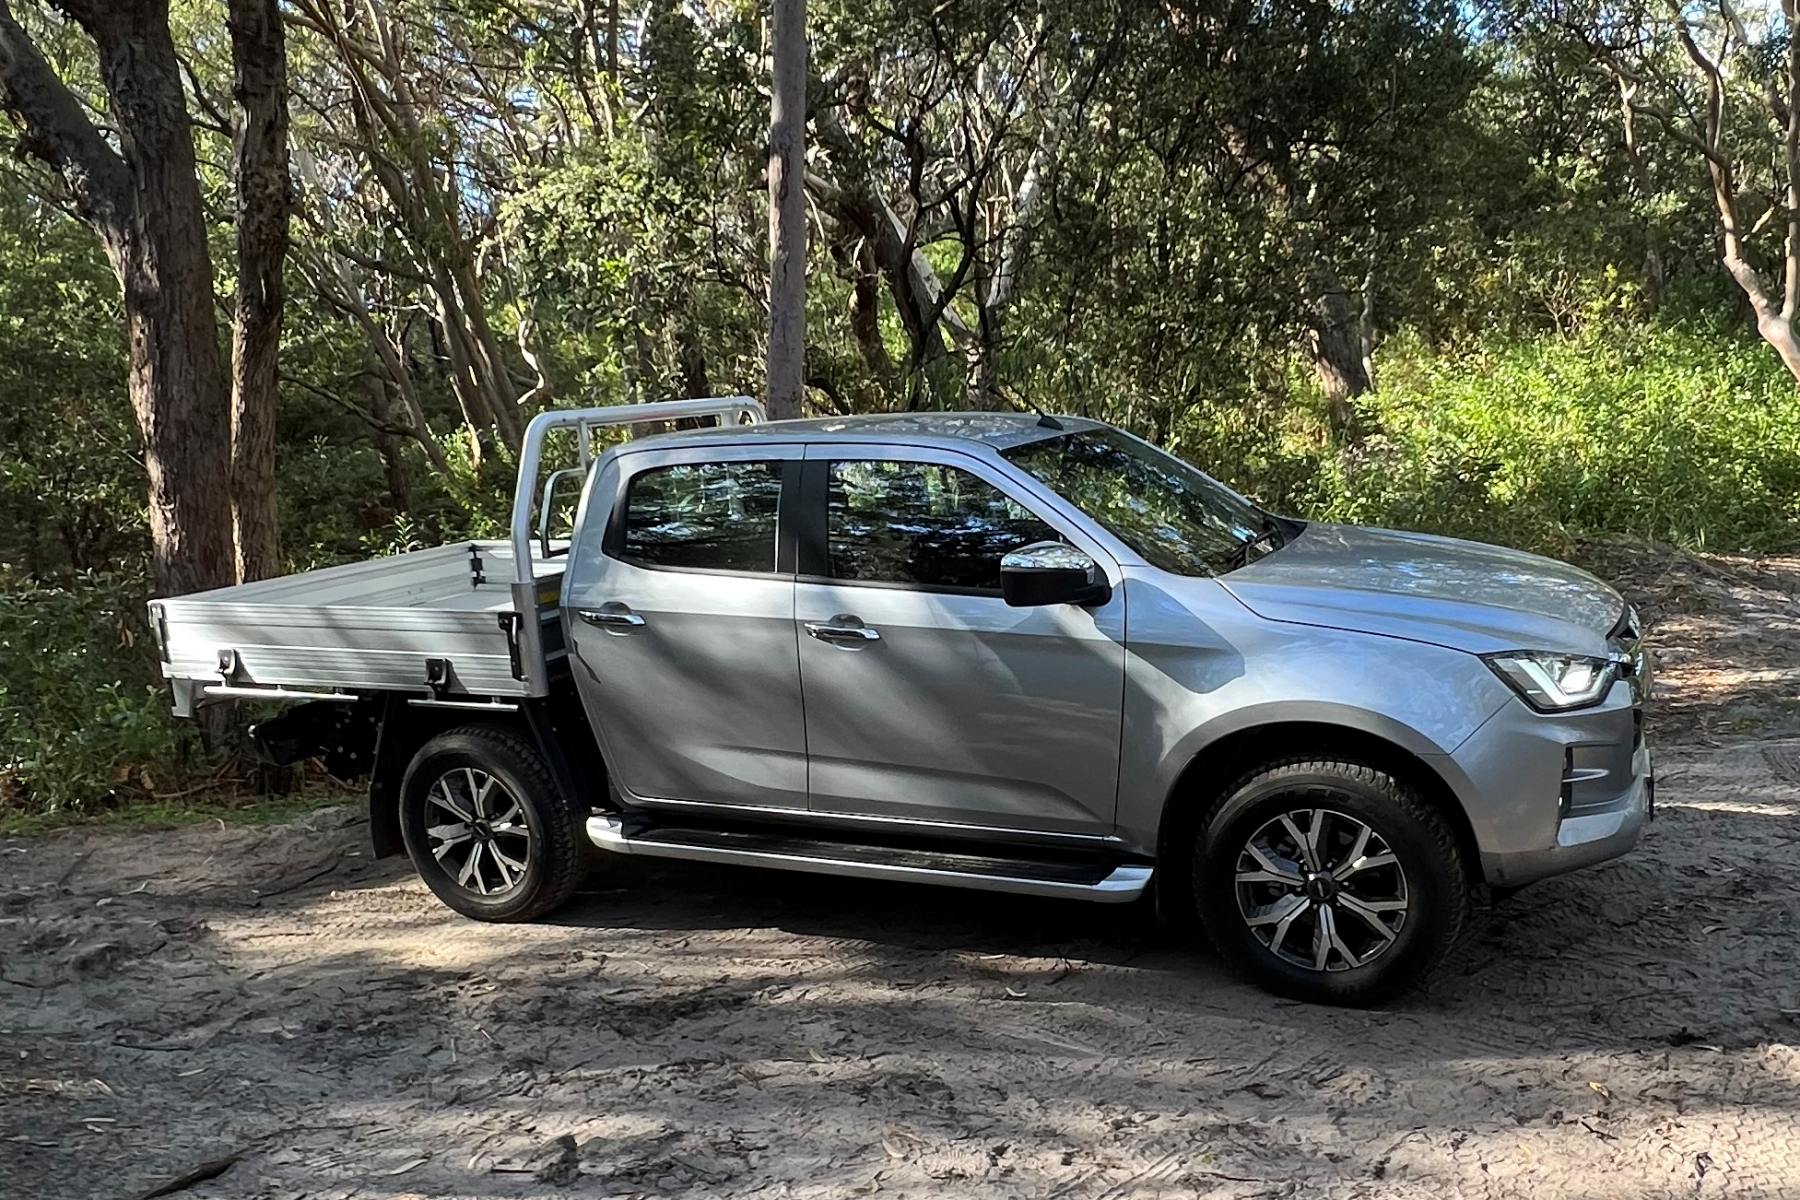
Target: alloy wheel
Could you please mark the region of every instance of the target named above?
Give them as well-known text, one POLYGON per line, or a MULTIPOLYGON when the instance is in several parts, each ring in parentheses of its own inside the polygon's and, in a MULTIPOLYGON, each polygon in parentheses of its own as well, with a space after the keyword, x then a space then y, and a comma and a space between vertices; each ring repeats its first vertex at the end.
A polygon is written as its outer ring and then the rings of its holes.
POLYGON ((1247 840, 1236 865, 1235 883, 1240 912, 1256 938, 1280 959, 1307 969, 1325 972, 1345 971, 1371 963, 1393 944, 1408 918, 1410 900, 1405 870, 1388 842, 1368 823, 1333 809, 1311 808, 1286 811, 1262 824, 1247 840))
POLYGON ((427 792, 427 840, 431 853, 457 886, 479 896, 491 898, 506 895, 520 885, 526 874, 532 837, 522 804, 495 775, 477 768, 457 767, 441 775, 427 792))

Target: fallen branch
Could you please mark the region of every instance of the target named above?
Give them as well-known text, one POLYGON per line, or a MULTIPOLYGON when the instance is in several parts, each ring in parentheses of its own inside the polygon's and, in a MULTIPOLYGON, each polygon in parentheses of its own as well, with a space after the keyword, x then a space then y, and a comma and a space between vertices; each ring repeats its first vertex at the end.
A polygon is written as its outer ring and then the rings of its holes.
POLYGON ((222 1175, 239 1161, 240 1155, 234 1153, 223 1158, 201 1163, 187 1172, 153 1188, 141 1194, 137 1200, 150 1200, 175 1194, 222 1175))

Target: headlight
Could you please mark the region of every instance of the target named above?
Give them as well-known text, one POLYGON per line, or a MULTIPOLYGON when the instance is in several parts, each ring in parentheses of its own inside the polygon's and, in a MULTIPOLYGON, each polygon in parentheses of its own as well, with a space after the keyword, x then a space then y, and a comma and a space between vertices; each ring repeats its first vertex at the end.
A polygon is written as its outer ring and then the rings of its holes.
POLYGON ((1616 664, 1608 659, 1541 652, 1518 651, 1483 656, 1483 660, 1536 710, 1547 712, 1565 711, 1598 703, 1603 699, 1616 677, 1616 664))

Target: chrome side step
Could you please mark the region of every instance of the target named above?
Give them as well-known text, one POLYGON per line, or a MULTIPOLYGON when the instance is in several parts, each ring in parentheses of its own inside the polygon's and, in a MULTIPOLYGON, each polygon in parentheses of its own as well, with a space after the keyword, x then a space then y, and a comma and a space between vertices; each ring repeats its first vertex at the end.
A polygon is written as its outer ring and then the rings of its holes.
POLYGON ((942 885, 998 892, 1121 903, 1139 898, 1148 886, 1154 869, 1144 864, 1041 861, 937 850, 929 851, 808 839, 783 834, 655 826, 633 829, 617 814, 594 814, 585 823, 589 839, 602 850, 631 855, 771 868, 821 874, 942 885))

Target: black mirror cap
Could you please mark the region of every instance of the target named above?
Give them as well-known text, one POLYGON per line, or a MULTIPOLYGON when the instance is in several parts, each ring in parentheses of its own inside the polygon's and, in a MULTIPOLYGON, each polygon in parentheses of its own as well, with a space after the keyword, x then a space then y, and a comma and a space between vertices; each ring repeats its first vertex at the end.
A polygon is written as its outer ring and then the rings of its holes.
POLYGON ((1061 604, 1070 604, 1086 607, 1103 605, 1111 598, 1112 587, 1097 566, 1090 569, 1001 568, 1002 595, 1007 605, 1013 607, 1037 607, 1061 604))

